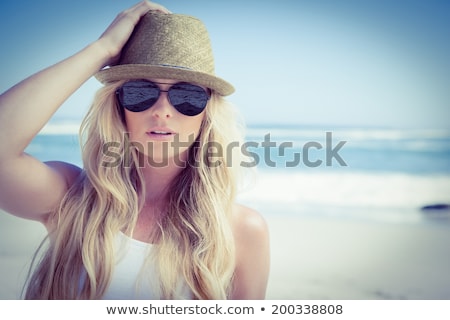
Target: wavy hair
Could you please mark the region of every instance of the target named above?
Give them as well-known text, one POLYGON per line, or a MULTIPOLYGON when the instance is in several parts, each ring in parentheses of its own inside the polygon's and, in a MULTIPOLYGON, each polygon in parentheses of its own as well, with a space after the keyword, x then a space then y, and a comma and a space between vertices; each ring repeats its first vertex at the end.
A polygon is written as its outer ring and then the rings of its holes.
MULTIPOLYGON (((50 218, 54 227, 35 255, 26 286, 25 299, 101 299, 110 282, 115 263, 114 239, 119 231, 131 235, 143 203, 139 194, 145 194, 143 177, 139 164, 139 154, 135 148, 125 148, 124 135, 127 129, 114 95, 116 88, 123 82, 117 82, 99 89, 92 105, 81 125, 80 138, 84 168, 78 179, 70 188, 57 209, 52 214, 50 218), (122 141, 117 145, 122 155, 120 165, 104 165, 111 160, 101 149, 110 141, 122 141), (43 252, 39 261, 37 257, 39 252, 43 252)), ((242 139, 242 127, 235 109, 224 98, 213 92, 205 112, 205 116, 198 137, 189 150, 189 164, 172 181, 167 203, 167 209, 158 222, 157 241, 145 264, 154 263, 159 281, 159 288, 155 288, 162 299, 177 299, 177 286, 183 280, 191 290, 194 299, 226 299, 232 289, 232 281, 235 264, 235 250, 231 225, 232 209, 238 185, 240 166, 233 165, 230 160, 239 161, 240 152, 230 153, 224 147, 242 139), (211 147, 220 148, 214 154, 214 162, 208 155, 211 147)))

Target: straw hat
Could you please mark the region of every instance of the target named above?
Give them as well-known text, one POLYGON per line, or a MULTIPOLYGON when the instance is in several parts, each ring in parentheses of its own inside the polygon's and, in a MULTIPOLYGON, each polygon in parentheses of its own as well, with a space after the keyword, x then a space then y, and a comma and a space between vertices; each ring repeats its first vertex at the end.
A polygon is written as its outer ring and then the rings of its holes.
POLYGON ((233 93, 234 89, 232 85, 219 77, 215 76, 213 55, 207 30, 202 22, 194 17, 176 14, 166 14, 150 11, 141 18, 130 38, 122 50, 121 56, 118 64, 101 70, 95 76, 100 82, 105 83, 126 79, 158 78, 171 79, 195 83, 209 88, 224 96, 233 93))

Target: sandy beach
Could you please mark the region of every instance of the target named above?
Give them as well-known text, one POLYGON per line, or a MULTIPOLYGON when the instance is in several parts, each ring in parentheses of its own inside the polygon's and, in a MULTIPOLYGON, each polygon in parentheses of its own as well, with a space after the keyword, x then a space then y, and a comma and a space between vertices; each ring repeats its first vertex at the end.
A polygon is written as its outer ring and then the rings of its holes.
MULTIPOLYGON (((417 224, 412 223, 408 224, 346 220, 333 218, 317 218, 309 216, 300 216, 267 214, 266 218, 271 232, 271 272, 267 294, 267 299, 274 300, 284 299, 289 300, 320 299, 450 299, 450 223, 446 221, 433 221, 417 224)), ((45 231, 38 223, 16 218, 1 212, 0 255, 1 262, 0 291, 0 299, 18 299, 30 259, 45 231)))
POLYGON ((29 266, 33 255, 46 233, 45 228, 39 223, 18 218, 1 211, 0 212, 0 299, 19 299, 24 281, 27 275, 29 266))
POLYGON ((268 221, 272 237, 272 269, 267 296, 268 299, 417 299, 450 299, 450 224, 429 223, 420 225, 411 224, 407 225, 361 221, 341 221, 334 219, 294 218, 277 218, 269 217, 268 221))

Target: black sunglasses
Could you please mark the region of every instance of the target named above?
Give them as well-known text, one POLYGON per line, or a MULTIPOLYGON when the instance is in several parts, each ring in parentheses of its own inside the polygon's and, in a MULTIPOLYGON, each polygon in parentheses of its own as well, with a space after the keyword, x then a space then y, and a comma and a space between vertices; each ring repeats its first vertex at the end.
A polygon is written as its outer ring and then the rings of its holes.
POLYGON ((210 97, 208 92, 203 88, 193 84, 182 82, 173 84, 167 91, 161 90, 157 84, 157 83, 146 80, 132 80, 125 83, 116 90, 116 95, 120 105, 130 111, 135 112, 141 112, 147 110, 155 104, 159 98, 161 92, 167 92, 170 103, 177 111, 187 116, 194 116, 200 114, 205 108, 210 97))

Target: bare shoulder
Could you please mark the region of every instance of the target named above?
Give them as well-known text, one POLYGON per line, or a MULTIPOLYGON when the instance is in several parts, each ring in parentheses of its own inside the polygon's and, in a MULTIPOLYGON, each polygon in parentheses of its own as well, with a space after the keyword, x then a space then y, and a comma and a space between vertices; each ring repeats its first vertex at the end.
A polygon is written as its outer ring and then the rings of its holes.
POLYGON ((253 209, 239 204, 235 204, 233 211, 233 230, 236 237, 240 239, 259 237, 263 237, 268 236, 268 227, 266 222, 262 215, 257 211, 253 209))
MULTIPOLYGON (((70 163, 65 162, 61 161, 49 161, 44 163, 52 170, 61 178, 62 182, 60 185, 60 190, 55 190, 56 193, 60 193, 57 202, 61 201, 63 197, 70 187, 73 185, 80 175, 83 170, 77 166, 70 163)), ((47 214, 41 221, 50 232, 55 226, 52 221, 48 219, 49 217, 47 214)))
POLYGON ((235 273, 233 281, 233 292, 231 296, 232 299, 263 299, 265 298, 270 266, 270 254, 269 231, 266 221, 260 213, 250 208, 240 205, 235 205, 233 215, 233 223, 232 223, 235 241, 236 253, 236 264, 235 273))

